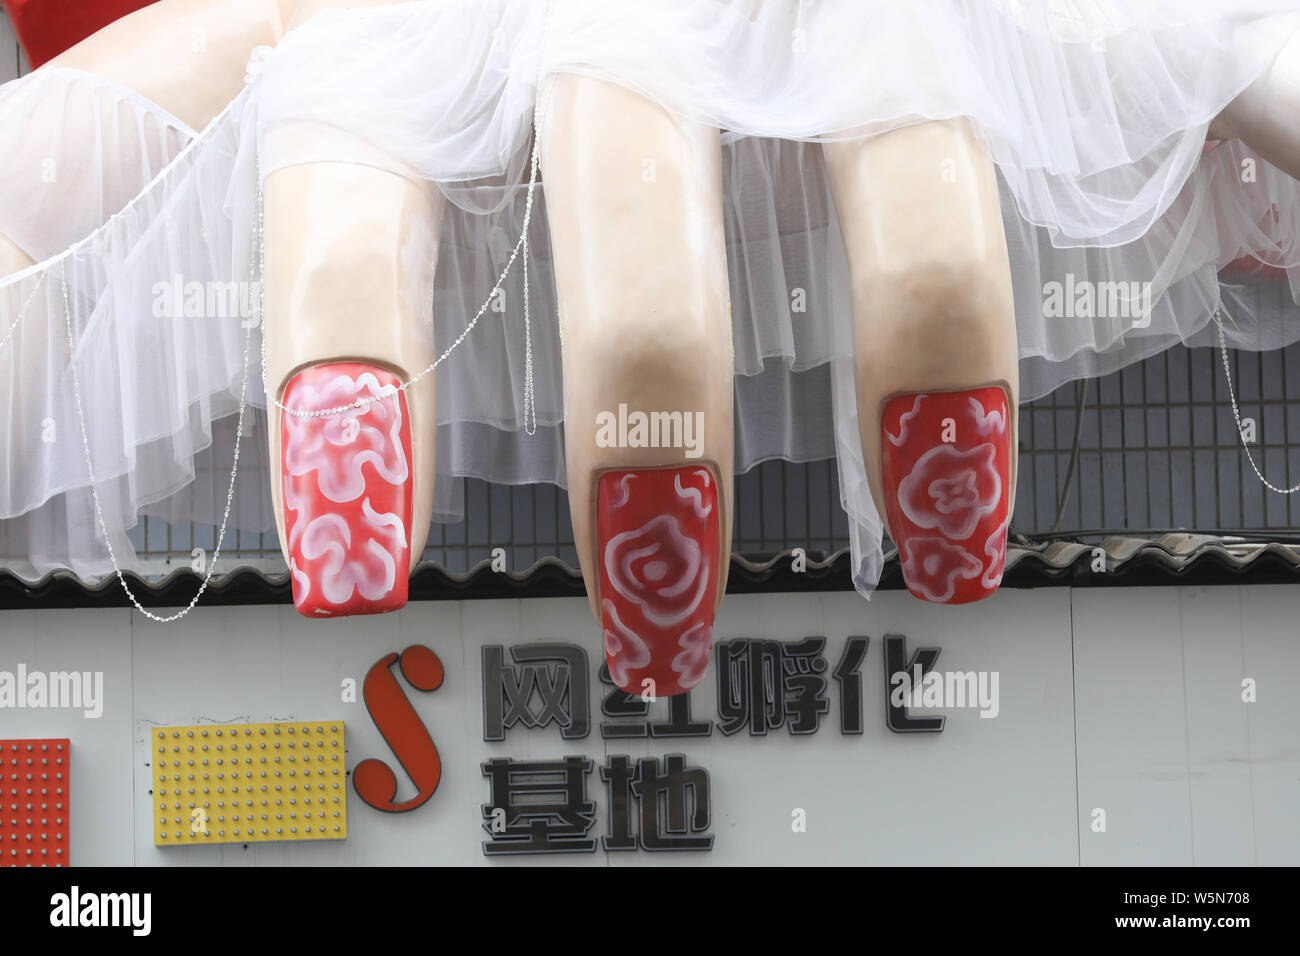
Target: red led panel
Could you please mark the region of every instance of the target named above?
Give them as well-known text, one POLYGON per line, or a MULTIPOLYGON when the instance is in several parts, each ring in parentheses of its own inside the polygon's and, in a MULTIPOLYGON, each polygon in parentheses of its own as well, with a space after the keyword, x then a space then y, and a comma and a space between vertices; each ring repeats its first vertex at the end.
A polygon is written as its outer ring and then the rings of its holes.
POLYGON ((22 740, 0 740, 0 866, 69 866, 70 744, 69 739, 26 739, 22 740))

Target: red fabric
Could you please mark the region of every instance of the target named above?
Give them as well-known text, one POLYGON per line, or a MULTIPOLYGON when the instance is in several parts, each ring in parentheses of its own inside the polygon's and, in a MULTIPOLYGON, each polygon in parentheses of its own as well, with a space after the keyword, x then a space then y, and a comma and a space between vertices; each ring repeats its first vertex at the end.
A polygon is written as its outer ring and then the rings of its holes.
MULTIPOLYGON (((1263 284, 1277 284, 1289 282, 1288 273, 1275 262, 1279 257, 1275 250, 1271 251, 1266 248, 1260 248, 1231 261, 1219 271, 1219 278, 1223 281, 1232 284, 1248 283, 1263 284)), ((1271 235, 1271 228, 1280 222, 1280 214, 1274 203, 1258 226, 1265 235, 1271 235)), ((1243 188, 1251 188, 1255 180, 1249 180, 1243 188)))
POLYGON ((1230 284, 1278 284, 1290 282, 1287 272, 1283 269, 1249 255, 1235 259, 1222 268, 1219 273, 1220 280, 1230 284))
POLYGON ((8 18, 32 68, 36 68, 122 16, 149 5, 156 0, 2 0, 8 18))

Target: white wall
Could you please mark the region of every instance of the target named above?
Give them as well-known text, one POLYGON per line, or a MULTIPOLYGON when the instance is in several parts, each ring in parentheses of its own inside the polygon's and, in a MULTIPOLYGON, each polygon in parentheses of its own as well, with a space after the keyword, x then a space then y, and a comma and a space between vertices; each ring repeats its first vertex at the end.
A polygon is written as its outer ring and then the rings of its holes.
POLYGON ((1300 644, 1295 627, 1300 590, 1285 586, 1243 588, 1098 590, 1072 593, 1080 806, 1085 814, 1097 807, 1108 809, 1108 833, 1099 836, 1081 828, 1082 863, 1093 865, 1164 863, 1183 865, 1297 865, 1300 857, 1300 700, 1293 690, 1300 673, 1300 644), (1256 681, 1257 701, 1242 702, 1242 680, 1256 681))
MULTIPOLYGON (((717 639, 826 636, 830 709, 816 735, 795 738, 784 731, 691 739, 603 740, 600 735, 599 633, 582 599, 413 604, 399 614, 332 621, 306 621, 288 607, 199 608, 178 625, 157 625, 130 611, 0 611, 0 670, 103 670, 106 682, 104 716, 91 720, 64 710, 0 709, 0 737, 68 736, 72 741, 72 861, 77 864, 206 865, 444 863, 614 865, 800 863, 1300 864, 1300 701, 1292 691, 1300 666, 1293 622, 1300 614, 1300 588, 1245 588, 1004 591, 979 604, 955 608, 927 605, 897 591, 863 602, 856 594, 731 596, 718 620, 717 639), (367 756, 383 759, 398 772, 399 800, 415 792, 361 704, 340 701, 343 678, 361 679, 378 658, 417 642, 435 649, 447 670, 445 685, 431 694, 404 687, 439 748, 444 773, 438 790, 422 808, 396 815, 373 810, 349 789, 349 837, 343 842, 156 848, 152 842, 148 733, 157 724, 340 718, 346 722, 349 770, 367 756), (688 854, 611 853, 485 860, 480 808, 490 794, 479 764, 492 757, 551 758, 580 753, 596 761, 586 796, 597 803, 594 836, 607 833, 607 796, 598 769, 606 754, 657 755, 677 752, 711 773, 714 851, 688 854), (563 740, 557 727, 513 728, 499 744, 483 741, 480 647, 540 641, 578 642, 590 656, 592 731, 582 740, 563 740), (983 720, 975 710, 950 710, 942 734, 895 734, 886 729, 882 637, 888 632, 942 648, 937 669, 1000 672, 1000 714, 983 720), (865 733, 840 735, 838 686, 830 676, 849 634, 872 638, 863 669, 865 733), (1257 702, 1242 702, 1242 677, 1258 681, 1257 702), (807 832, 791 832, 795 807, 807 814, 807 832), (1094 807, 1106 811, 1106 832, 1092 830, 1094 807)), ((714 674, 691 693, 694 717, 717 720, 714 674)))

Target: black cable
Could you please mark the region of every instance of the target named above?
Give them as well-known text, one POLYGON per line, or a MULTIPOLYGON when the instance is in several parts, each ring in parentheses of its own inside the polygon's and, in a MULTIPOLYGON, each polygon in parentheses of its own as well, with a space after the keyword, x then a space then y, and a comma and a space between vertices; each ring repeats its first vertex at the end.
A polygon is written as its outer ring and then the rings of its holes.
POLYGON ((1082 379, 1076 386, 1077 397, 1076 408, 1076 424, 1069 464, 1064 487, 1059 501, 1055 519, 1048 534, 1055 534, 1059 529, 1071 491, 1077 467, 1081 438, 1084 408, 1086 404, 1087 387, 1088 379, 1082 379))

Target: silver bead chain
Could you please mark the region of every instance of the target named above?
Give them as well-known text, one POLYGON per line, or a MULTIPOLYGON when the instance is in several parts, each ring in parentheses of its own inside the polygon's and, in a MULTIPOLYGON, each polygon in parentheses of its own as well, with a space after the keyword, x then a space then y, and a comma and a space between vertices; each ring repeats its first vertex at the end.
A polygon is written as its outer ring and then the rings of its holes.
MULTIPOLYGON (((536 410, 531 329, 531 308, 529 288, 529 230, 534 208, 536 183, 539 169, 541 130, 550 105, 551 88, 543 89, 543 60, 553 0, 548 0, 544 15, 539 52, 533 116, 533 137, 521 234, 496 282, 478 310, 462 332, 434 361, 413 377, 398 385, 387 385, 373 395, 360 398, 350 403, 325 409, 309 410, 288 407, 280 402, 267 387, 266 372, 265 333, 262 338, 262 366, 263 388, 270 404, 287 414, 299 418, 323 418, 361 409, 408 389, 437 368, 456 350, 475 327, 499 293, 516 260, 523 255, 523 294, 525 334, 525 360, 523 412, 525 434, 532 436, 536 433, 536 410)), ((260 229, 262 200, 259 178, 258 219, 260 229)))
MULTIPOLYGON (((265 334, 263 334, 261 351, 263 388, 271 405, 289 415, 302 419, 323 418, 362 409, 408 389, 440 366, 461 344, 473 330, 499 293, 516 260, 523 255, 523 289, 525 336, 525 359, 523 412, 525 433, 532 437, 536 431, 536 406, 535 402, 528 261, 529 249, 528 233, 534 208, 536 180, 539 166, 539 124, 535 123, 530 168, 521 233, 506 264, 484 302, 462 332, 432 363, 408 380, 397 385, 385 386, 375 393, 347 404, 324 409, 308 410, 288 407, 271 395, 266 376, 265 334)), ((260 186, 257 201, 260 234, 263 201, 260 186)))
MULTIPOLYGON (((247 390, 252 330, 261 327, 261 368, 264 393, 270 400, 271 392, 267 387, 264 310, 264 207, 259 170, 255 226, 255 254, 259 278, 257 320, 246 328, 237 428, 226 500, 213 554, 199 589, 185 608, 169 616, 158 615, 143 606, 128 585, 108 532, 93 467, 77 363, 76 346, 64 256, 59 258, 60 276, 75 400, 89 482, 97 519, 117 580, 136 609, 149 620, 160 623, 176 622, 194 609, 212 580, 225 538, 233 503, 247 403, 247 390)), ((480 309, 456 339, 434 362, 405 383, 384 388, 378 394, 332 409, 306 411, 287 407, 272 398, 273 405, 287 414, 302 418, 324 417, 366 407, 415 384, 445 361, 472 331, 497 294, 518 257, 523 254, 525 344, 524 429, 529 436, 535 435, 536 423, 528 265, 530 228, 539 168, 541 119, 549 105, 549 89, 543 97, 542 56, 539 50, 537 89, 534 106, 532 150, 521 234, 505 266, 480 309)), ((7 342, 45 278, 44 271, 8 331, 7 342)), ((551 1, 547 6, 543 23, 541 51, 545 49, 546 32, 550 17, 551 1)))
POLYGON ((69 364, 73 375, 74 394, 89 482, 98 524, 116 575, 124 591, 138 611, 150 620, 167 623, 180 619, 193 609, 211 581, 223 543, 233 498, 245 414, 249 356, 252 326, 247 331, 244 350, 244 373, 242 381, 238 422, 230 483, 224 512, 211 564, 197 593, 185 609, 168 617, 158 616, 142 606, 126 582, 106 527, 101 500, 98 494, 90 450, 80 385, 69 292, 66 275, 66 261, 87 243, 95 242, 96 249, 102 240, 102 228, 109 227, 129 212, 140 198, 146 194, 173 169, 177 167, 206 137, 208 130, 215 128, 235 106, 233 100, 212 122, 157 174, 154 179, 121 210, 110 217, 106 225, 56 256, 45 261, 35 286, 24 302, 2 345, 7 344, 18 324, 22 321, 32 300, 43 284, 49 271, 57 264, 59 268, 69 354, 69 364))
POLYGON ((238 420, 230 478, 224 511, 213 555, 200 587, 186 608, 169 616, 160 616, 143 607, 126 581, 108 533, 94 474, 80 384, 70 301, 66 277, 66 263, 60 263, 60 277, 65 310, 65 319, 75 399, 89 482, 99 527, 104 539, 112 565, 123 590, 139 612, 149 619, 159 623, 169 623, 181 619, 193 609, 211 582, 221 551, 232 505, 241 445, 247 400, 246 392, 248 380, 249 356, 253 324, 246 329, 238 420))
POLYGON ((1258 479, 1270 490, 1279 494, 1288 495, 1300 491, 1300 483, 1288 488, 1282 488, 1274 485, 1265 478, 1252 453, 1242 427, 1239 406, 1232 383, 1221 308, 1215 307, 1213 318, 1217 326, 1222 362, 1230 397, 1233 416, 1241 443, 1251 466, 1258 479))
POLYGON ((5 339, 0 342, 0 349, 9 343, 19 323, 22 319, 31 301, 43 285, 47 273, 46 270, 42 270, 39 275, 35 284, 31 292, 20 308, 18 314, 13 323, 8 328, 5 339))

